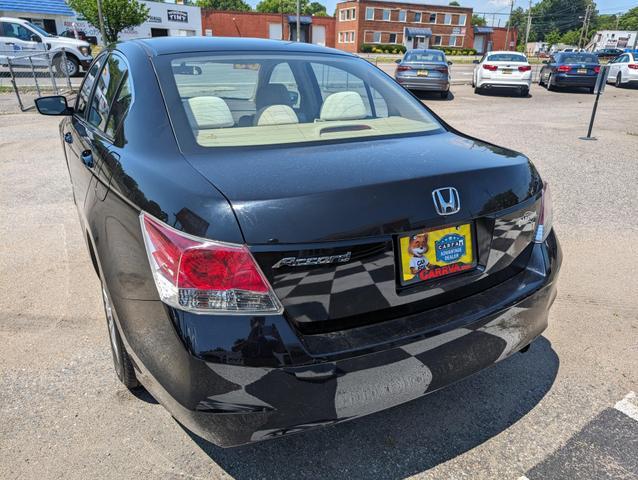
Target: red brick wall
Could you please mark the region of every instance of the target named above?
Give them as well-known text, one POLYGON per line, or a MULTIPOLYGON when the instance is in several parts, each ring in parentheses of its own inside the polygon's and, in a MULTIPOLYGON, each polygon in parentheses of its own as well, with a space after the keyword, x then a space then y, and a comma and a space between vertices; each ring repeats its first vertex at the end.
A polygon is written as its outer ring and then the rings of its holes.
MULTIPOLYGON (((503 50, 514 50, 517 43, 518 35, 517 29, 511 28, 509 32, 509 44, 514 46, 507 47, 506 43, 507 33, 507 27, 493 27, 493 33, 484 35, 486 39, 484 45, 485 49, 487 46, 487 42, 492 41, 492 51, 503 50)), ((474 34, 472 30, 470 42, 467 48, 473 48, 474 42, 474 34)))
MULTIPOLYGON (((212 30, 213 36, 269 38, 269 23, 282 24, 282 14, 276 14, 253 12, 233 12, 202 9, 202 33, 206 35, 206 30, 212 30)), ((325 34, 326 46, 335 47, 335 17, 328 17, 312 16, 312 25, 325 26, 325 34)), ((283 14, 283 39, 287 41, 290 37, 288 14, 283 14)), ((311 37, 312 42, 312 27, 310 27, 311 37)))
POLYGON ((432 29, 432 36, 430 40, 430 46, 435 46, 434 41, 440 37, 442 46, 449 46, 449 36, 456 36, 456 47, 472 48, 472 30, 471 26, 472 8, 447 6, 443 5, 430 5, 362 0, 358 2, 352 1, 346 1, 337 4, 335 46, 340 49, 353 52, 360 51, 362 43, 372 43, 373 38, 373 32, 381 32, 381 43, 389 43, 391 33, 396 35, 395 44, 403 44, 404 27, 427 28, 432 29), (339 32, 356 31, 356 39, 354 43, 342 43, 339 32), (346 10, 356 8, 356 16, 354 20, 341 19, 340 10, 346 10), (374 20, 365 20, 366 8, 374 8, 374 20), (383 20, 383 9, 390 10, 390 21, 383 20), (451 14, 451 25, 444 25, 445 13, 451 14), (399 21, 400 10, 406 10, 406 21, 399 21), (459 25, 459 15, 465 15, 465 25, 459 25), (435 23, 429 23, 431 13, 437 14, 435 23), (421 22, 415 22, 417 13, 421 13, 421 22))

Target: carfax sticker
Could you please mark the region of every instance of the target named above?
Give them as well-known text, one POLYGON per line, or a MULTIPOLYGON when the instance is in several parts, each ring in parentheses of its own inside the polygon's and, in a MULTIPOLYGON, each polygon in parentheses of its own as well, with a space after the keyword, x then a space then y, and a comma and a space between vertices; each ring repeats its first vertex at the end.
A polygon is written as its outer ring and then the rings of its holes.
POLYGON ((472 230, 470 223, 436 230, 416 232, 399 238, 401 268, 401 279, 403 284, 415 283, 440 277, 472 269, 476 264, 473 251, 472 230))

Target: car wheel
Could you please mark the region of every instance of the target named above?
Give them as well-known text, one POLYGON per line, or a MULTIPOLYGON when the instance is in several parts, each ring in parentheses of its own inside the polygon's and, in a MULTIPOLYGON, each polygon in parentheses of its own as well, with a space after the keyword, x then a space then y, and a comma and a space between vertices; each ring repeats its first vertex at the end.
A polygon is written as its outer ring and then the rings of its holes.
POLYGON ((555 91, 556 88, 555 87, 553 84, 553 76, 550 74, 548 78, 547 84, 546 87, 548 91, 555 91))
POLYGON ((616 77, 615 83, 615 87, 620 88, 622 87, 622 77, 621 72, 619 72, 616 77))
POLYGON ((525 87, 522 87, 520 90, 520 96, 524 98, 527 98, 529 94, 529 88, 525 87))
POLYGON ((588 89, 590 94, 593 94, 595 91, 595 87, 591 87, 588 89))
POLYGON ((479 94, 479 96, 482 92, 481 88, 477 86, 474 87, 474 92, 475 94, 479 94))
POLYGON ((66 62, 64 56, 60 55, 57 60, 55 64, 57 73, 71 77, 78 75, 80 71, 79 64, 78 60, 71 56, 66 55, 66 62))
POLYGON ((448 91, 444 91, 440 92, 440 95, 442 99, 447 99, 449 94, 449 89, 448 91))
POLYGON ((544 86, 543 77, 542 73, 539 77, 539 86, 544 86))
POLYGON ((102 292, 105 312, 109 333, 111 348, 115 371, 118 378, 127 388, 132 389, 139 387, 140 384, 136 377, 132 362, 124 346, 116 324, 114 311, 106 290, 103 285, 102 292))

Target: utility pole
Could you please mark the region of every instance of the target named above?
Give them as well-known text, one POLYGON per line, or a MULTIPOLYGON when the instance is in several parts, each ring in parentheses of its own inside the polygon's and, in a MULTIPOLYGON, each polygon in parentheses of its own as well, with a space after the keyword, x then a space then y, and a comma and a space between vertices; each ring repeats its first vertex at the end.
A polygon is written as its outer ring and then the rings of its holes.
POLYGON ((296 37, 297 35, 296 41, 300 43, 300 0, 297 0, 297 6, 296 31, 296 37))
POLYGON ((583 25, 581 29, 581 33, 579 38, 578 47, 581 48, 583 40, 586 39, 586 28, 588 31, 588 26, 591 13, 591 9, 592 7, 591 3, 588 3, 583 21, 583 25))
POLYGON ((620 11, 616 16, 616 23, 615 30, 618 30, 619 26, 620 17, 622 14, 620 11))
POLYGON ((105 45, 107 44, 106 36, 105 34, 104 21, 102 11, 102 0, 97 0, 97 6, 99 23, 101 38, 102 36, 102 44, 105 45))
POLYGON ((505 48, 505 50, 509 50, 509 36, 511 23, 511 19, 514 5, 514 0, 510 0, 510 11, 507 26, 505 48))
POLYGON ((525 52, 527 52, 527 45, 529 41, 529 36, 531 28, 532 17, 531 16, 532 0, 529 0, 529 4, 528 15, 526 30, 525 38, 525 42, 524 49, 525 47, 525 52))

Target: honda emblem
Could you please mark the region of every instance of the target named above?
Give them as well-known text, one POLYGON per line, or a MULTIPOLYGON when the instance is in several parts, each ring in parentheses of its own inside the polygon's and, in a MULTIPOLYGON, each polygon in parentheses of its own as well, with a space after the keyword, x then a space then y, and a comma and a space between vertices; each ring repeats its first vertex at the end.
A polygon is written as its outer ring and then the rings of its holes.
POLYGON ((460 198, 457 190, 453 187, 446 187, 433 190, 432 195, 435 207, 438 214, 444 216, 454 214, 460 210, 460 198))

